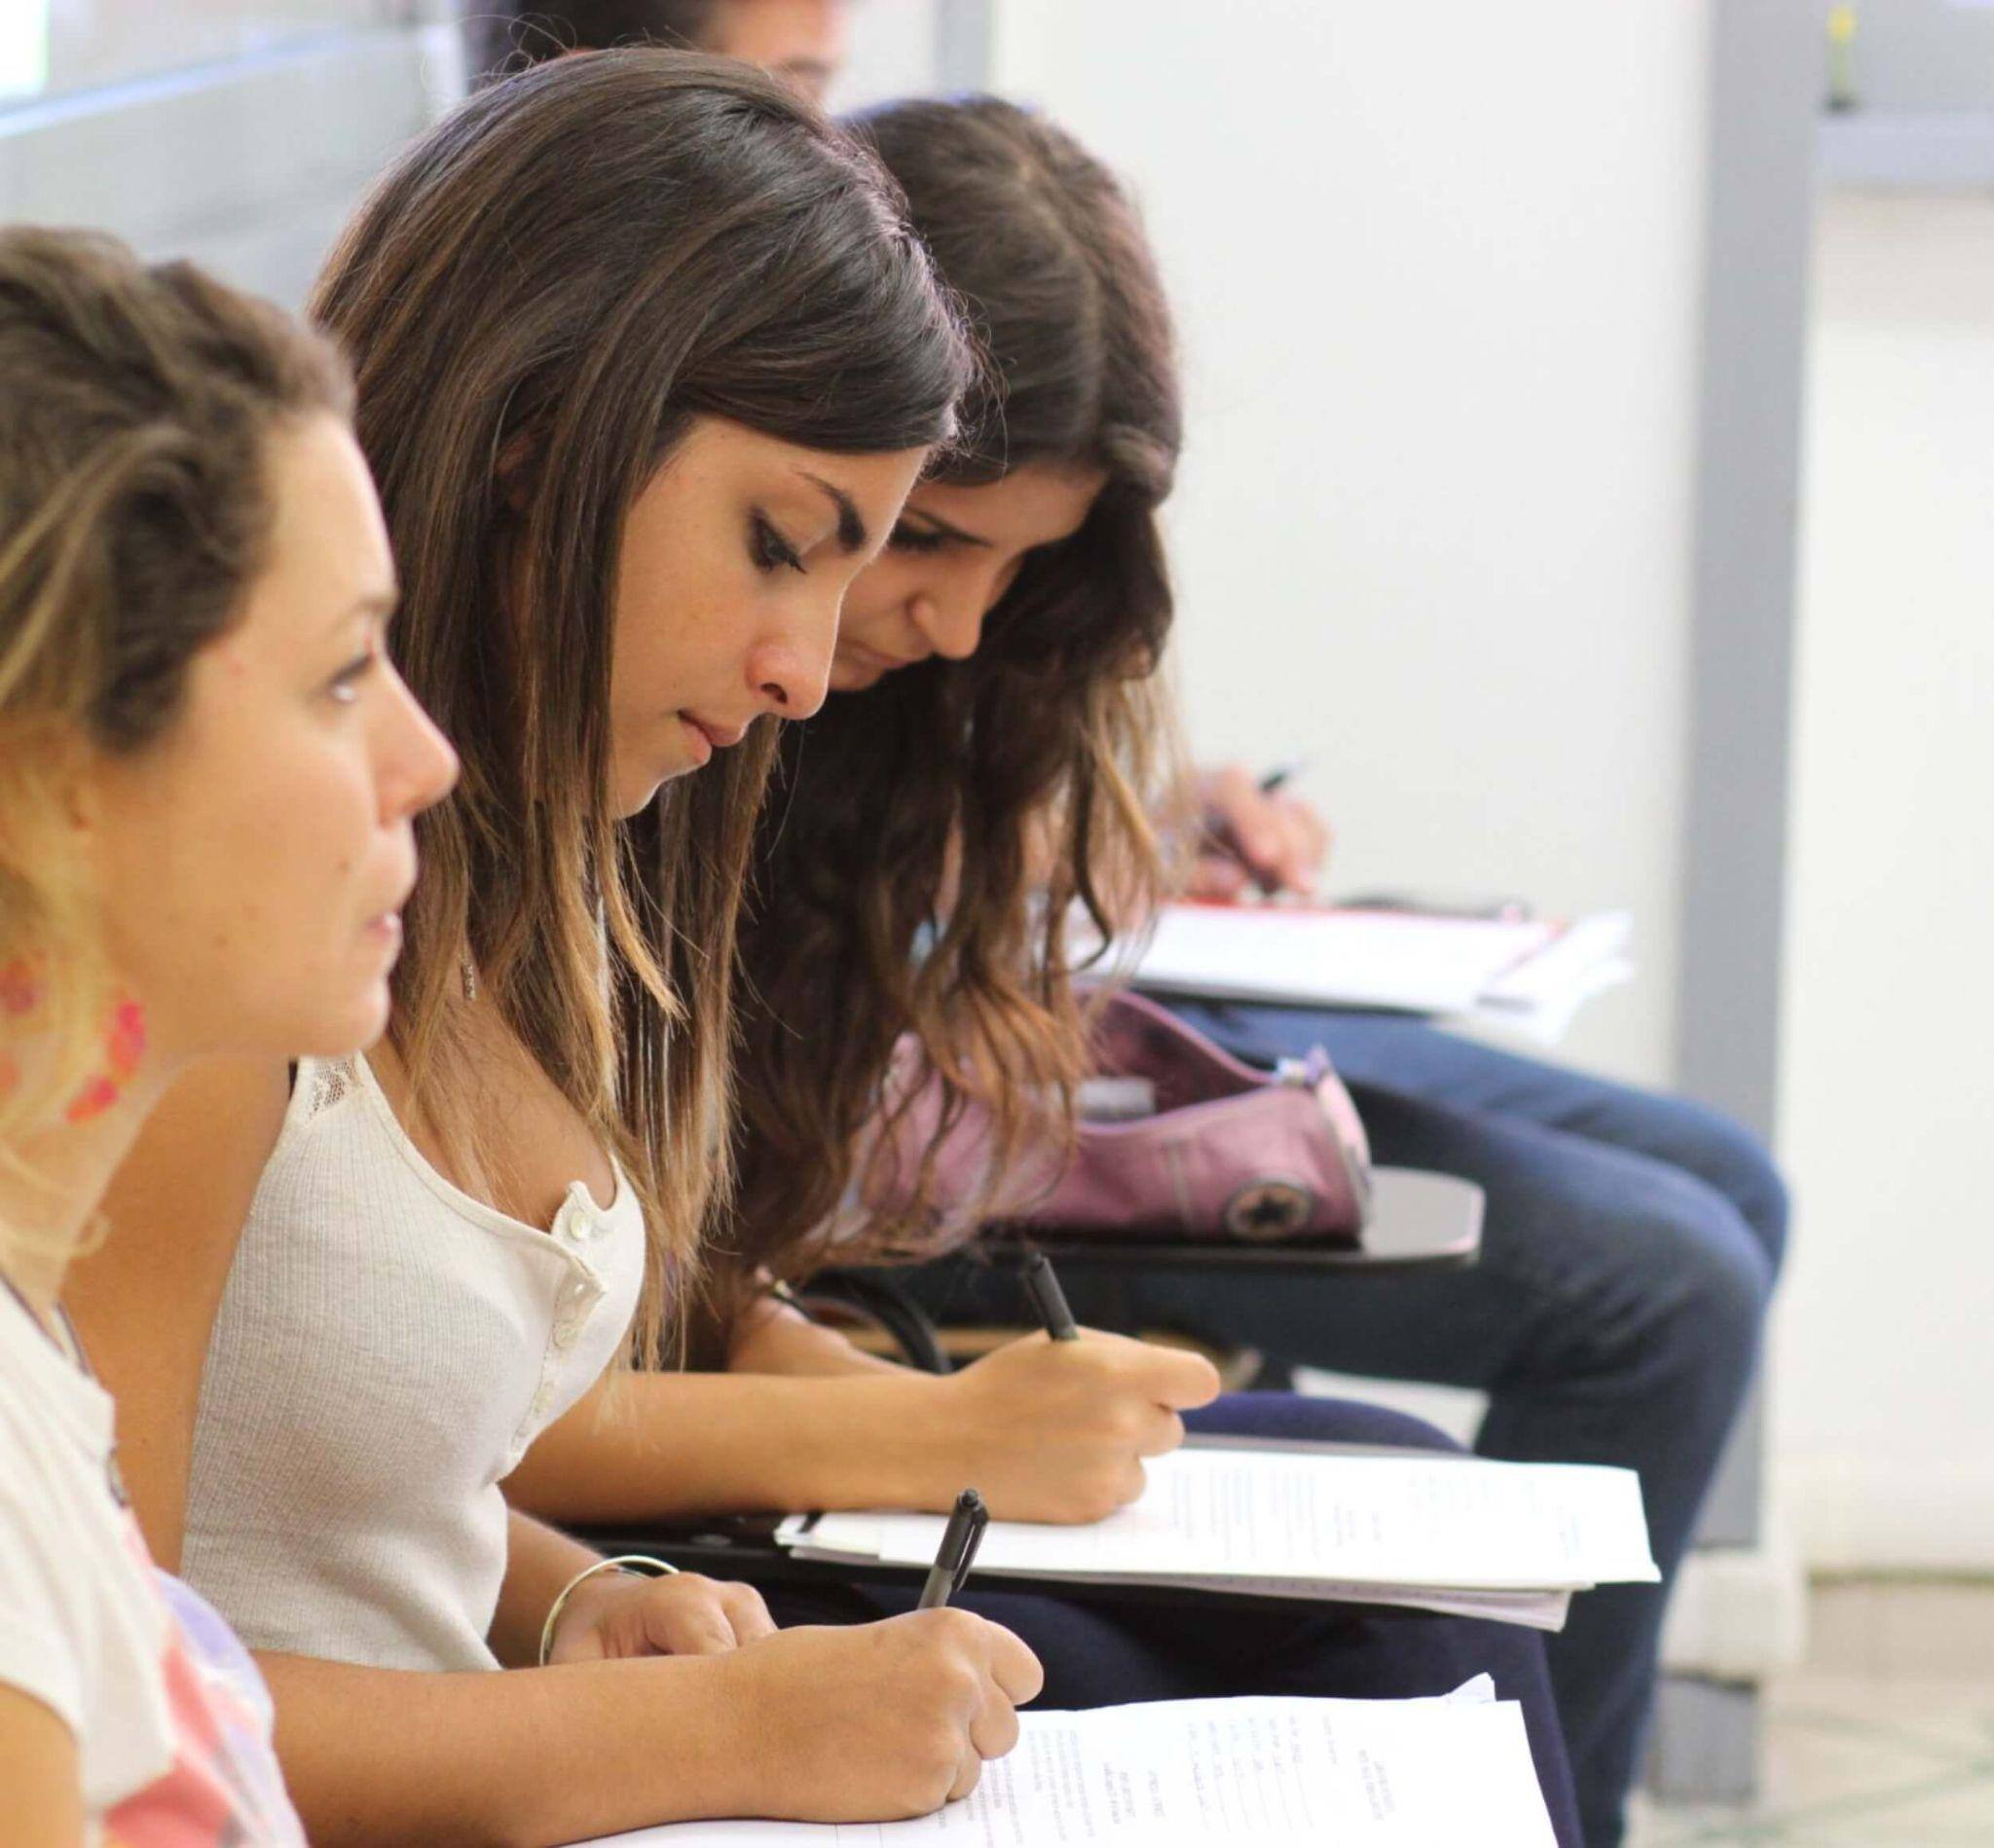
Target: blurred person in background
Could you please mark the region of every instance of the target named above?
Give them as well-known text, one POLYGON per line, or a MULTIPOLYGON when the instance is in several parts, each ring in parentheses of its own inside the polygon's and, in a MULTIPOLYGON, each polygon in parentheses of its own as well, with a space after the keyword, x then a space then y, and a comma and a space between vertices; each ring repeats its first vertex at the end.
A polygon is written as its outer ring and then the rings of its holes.
POLYGON ((820 102, 846 55, 849 0, 569 0, 549 7, 528 0, 472 1, 465 14, 467 68, 476 84, 566 51, 646 44, 703 51, 755 62, 820 102))

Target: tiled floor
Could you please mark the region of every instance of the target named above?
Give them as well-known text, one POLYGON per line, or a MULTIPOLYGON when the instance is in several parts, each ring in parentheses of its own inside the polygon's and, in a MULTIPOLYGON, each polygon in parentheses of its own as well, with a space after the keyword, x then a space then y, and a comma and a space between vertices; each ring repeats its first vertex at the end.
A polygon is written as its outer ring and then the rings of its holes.
POLYGON ((1832 1586, 1816 1595, 1810 1665, 1775 1683, 1766 1693, 1761 1795, 1748 1811, 1696 1812, 1648 1808, 1639 1816, 1629 1848, 1682 1848, 1688 1844, 1773 1843, 1801 1848, 1994 1848, 1994 1588, 1832 1586))

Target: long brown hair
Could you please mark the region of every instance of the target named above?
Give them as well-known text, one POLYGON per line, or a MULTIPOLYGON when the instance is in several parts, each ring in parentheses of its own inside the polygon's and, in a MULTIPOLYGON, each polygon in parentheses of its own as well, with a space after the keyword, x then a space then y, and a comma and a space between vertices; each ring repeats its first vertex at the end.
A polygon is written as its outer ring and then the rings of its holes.
MULTIPOLYGON (((737 1268, 796 1277, 824 1259, 823 1229, 853 1180, 860 1134, 879 1107, 896 1038, 911 1032, 954 1117, 974 1097, 993 1112, 998 1158, 1062 1115, 1084 1054, 1063 924, 1076 901, 1100 924, 1155 887, 1159 859, 1147 816, 1164 719, 1155 679, 1173 610, 1156 510, 1170 489, 1182 428, 1169 321, 1161 283, 1132 205, 1112 175, 1066 132, 1015 105, 987 98, 895 103, 853 124, 905 189, 914 222, 989 349, 990 378, 941 478, 986 483, 1032 462, 1101 470, 1107 481, 1073 537, 1028 557, 967 660, 931 659, 831 701, 821 716, 781 742, 782 782, 762 825, 754 911, 744 928, 743 1185, 727 1246, 737 1268)), ((917 1183, 910 1211, 839 1236, 840 1256, 892 1244, 923 1230, 917 1183)))
MULTIPOLYGON (((269 438, 290 421, 317 413, 345 417, 351 400, 346 370, 331 347, 268 304, 236 294, 184 262, 148 266, 113 239, 77 231, 18 228, 0 232, 0 1147, 11 1161, 17 1142, 52 1123, 97 1056, 112 991, 94 895, 62 796, 79 751, 130 758, 171 731, 194 657, 233 626, 265 562, 274 514, 266 469, 269 438)), ((0 1246, 10 1260, 50 1266, 70 1254, 28 1249, 29 1229, 0 1226, 0 1246)))
POLYGON ((458 746, 463 772, 455 795, 418 821, 424 871, 410 908, 389 1033, 420 1111, 447 1134, 453 1068, 462 1074, 466 963, 530 1054, 611 1150, 648 1207, 655 1252, 639 1347, 656 1352, 671 1272, 687 1268, 710 1201, 724 1191, 734 942, 740 896, 772 748, 767 729, 620 824, 609 803, 608 716, 616 563, 627 510, 698 415, 719 416, 809 449, 884 454, 946 440, 972 366, 964 337, 884 173, 807 104, 746 65, 686 54, 630 51, 563 57, 478 93, 402 157, 362 209, 322 278, 314 306, 353 355, 360 439, 380 484, 405 594, 392 644, 411 687, 458 746))

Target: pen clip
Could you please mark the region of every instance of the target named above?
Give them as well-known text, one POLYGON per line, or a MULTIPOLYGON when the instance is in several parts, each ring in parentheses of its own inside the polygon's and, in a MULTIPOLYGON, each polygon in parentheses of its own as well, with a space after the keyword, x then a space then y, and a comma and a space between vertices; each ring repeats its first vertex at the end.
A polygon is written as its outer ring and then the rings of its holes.
POLYGON ((965 1527, 959 1559, 953 1571, 953 1590, 959 1592, 967 1580, 989 1523, 987 1506, 976 1490, 965 1491, 965 1498, 974 1497, 965 1527))

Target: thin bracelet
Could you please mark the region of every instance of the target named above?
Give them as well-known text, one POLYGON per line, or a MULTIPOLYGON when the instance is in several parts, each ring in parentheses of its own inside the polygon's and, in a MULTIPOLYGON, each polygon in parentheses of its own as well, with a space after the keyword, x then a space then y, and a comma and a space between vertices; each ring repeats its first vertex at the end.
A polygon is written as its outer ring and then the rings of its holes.
POLYGON ((612 1570, 626 1571, 634 1574, 652 1577, 678 1574, 679 1569, 663 1561, 646 1556, 623 1555, 599 1560, 571 1579, 553 1602, 543 1625, 538 1653, 538 1666, 547 1666, 556 1627, 570 1598, 584 1582, 598 1574, 612 1570))

